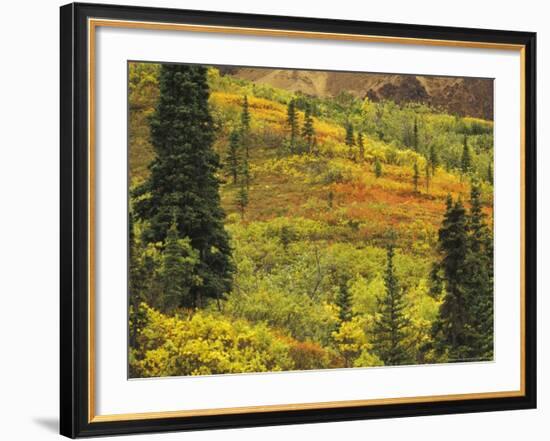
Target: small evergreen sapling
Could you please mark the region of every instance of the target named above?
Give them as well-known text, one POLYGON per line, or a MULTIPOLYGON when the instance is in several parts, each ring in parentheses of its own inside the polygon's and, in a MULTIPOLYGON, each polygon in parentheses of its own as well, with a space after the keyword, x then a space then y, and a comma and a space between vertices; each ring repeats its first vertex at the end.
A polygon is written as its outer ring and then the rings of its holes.
POLYGON ((339 318, 340 322, 350 321, 352 317, 352 299, 351 294, 348 287, 348 280, 343 280, 339 285, 339 289, 337 299, 337 304, 339 308, 339 318))
POLYGON ((385 365, 400 365, 412 362, 409 348, 407 342, 407 332, 410 322, 406 314, 406 308, 407 306, 404 295, 404 291, 400 285, 396 275, 394 265, 394 249, 393 245, 389 245, 387 249, 387 259, 384 279, 385 291, 384 295, 378 297, 378 302, 377 311, 373 328, 373 351, 385 365))
POLYGON ((240 165, 239 150, 239 134, 237 131, 233 130, 230 135, 228 151, 226 159, 227 168, 229 173, 232 178, 234 186, 237 182, 240 165))

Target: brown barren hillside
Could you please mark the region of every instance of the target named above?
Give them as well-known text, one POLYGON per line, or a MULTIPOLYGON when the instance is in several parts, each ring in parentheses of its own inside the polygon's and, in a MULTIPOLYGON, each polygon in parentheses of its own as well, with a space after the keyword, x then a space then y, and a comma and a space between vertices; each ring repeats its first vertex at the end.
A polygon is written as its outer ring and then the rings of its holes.
POLYGON ((274 87, 321 97, 333 97, 343 92, 347 92, 361 98, 368 97, 374 101, 391 100, 397 103, 417 102, 430 105, 449 113, 493 120, 493 83, 484 79, 411 75, 358 73, 319 71, 226 67, 220 69, 223 73, 260 84, 268 84, 274 87))

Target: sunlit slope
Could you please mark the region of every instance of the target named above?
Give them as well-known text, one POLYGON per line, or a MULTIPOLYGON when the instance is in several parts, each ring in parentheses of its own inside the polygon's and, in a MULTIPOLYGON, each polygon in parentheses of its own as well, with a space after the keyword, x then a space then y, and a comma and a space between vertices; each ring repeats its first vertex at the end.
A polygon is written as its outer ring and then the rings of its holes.
MULTIPOLYGON (((326 118, 314 118, 315 134, 319 151, 316 155, 308 153, 290 155, 284 151, 284 143, 288 136, 286 103, 292 95, 286 90, 261 87, 245 81, 222 76, 212 69, 209 75, 212 90, 210 101, 213 117, 218 130, 215 145, 223 166, 227 151, 230 132, 239 128, 243 97, 247 94, 251 118, 250 167, 252 178, 244 221, 240 217, 235 201, 238 188, 234 185, 224 169, 220 171, 222 204, 228 216, 227 223, 265 221, 281 217, 300 217, 314 220, 331 227, 329 240, 345 240, 374 243, 385 240, 390 230, 396 233, 402 247, 417 251, 428 251, 436 239, 436 232, 441 222, 447 194, 460 195, 467 201, 468 183, 457 171, 449 172, 439 166, 428 181, 425 175, 426 161, 425 156, 412 150, 376 139, 368 134, 363 134, 364 146, 363 159, 359 158, 356 145, 351 148, 345 144, 345 129, 339 122, 326 118), (378 159, 383 167, 381 177, 375 177, 374 162, 378 159), (419 170, 416 189, 413 176, 415 161, 419 170), (423 250, 417 249, 416 243, 422 243, 423 250)), ((153 67, 149 67, 151 74, 140 73, 138 85, 133 89, 142 93, 132 99, 130 163, 131 181, 134 186, 148 175, 147 166, 154 154, 149 141, 148 116, 153 111, 158 93, 153 67)), ((432 113, 422 116, 432 126, 452 123, 456 118, 449 115, 432 113)), ((492 127, 493 123, 473 118, 462 118, 460 123, 492 127)), ((492 206, 490 192, 485 192, 487 207, 492 206)), ((304 113, 298 111, 299 127, 303 125, 304 113)))
MULTIPOLYGON (((300 217, 316 220, 333 227, 333 239, 344 239, 371 242, 386 238, 389 230, 394 231, 402 242, 401 246, 414 249, 417 240, 422 239, 421 243, 433 242, 445 208, 445 199, 448 194, 466 196, 468 185, 457 175, 438 168, 427 184, 424 175, 421 171, 415 191, 413 168, 415 160, 420 170, 425 168, 425 157, 410 150, 400 150, 364 135, 365 160, 349 159, 357 147, 350 148, 344 143, 345 129, 326 121, 313 119, 320 150, 319 154, 284 155, 280 150, 286 135, 286 106, 277 102, 251 96, 248 100, 252 121, 253 142, 250 149, 252 180, 249 193, 249 203, 245 215, 244 222, 265 221, 279 217, 300 217), (376 158, 382 162, 382 176, 375 177, 373 165, 376 158)), ((216 143, 216 148, 223 160, 226 153, 229 131, 237 125, 242 101, 242 95, 223 92, 213 92, 210 99, 215 114, 222 115, 225 123, 220 129, 221 135, 216 143)), ((222 188, 222 203, 230 222, 241 221, 235 201, 237 188, 227 176, 222 176, 225 182, 222 188)))

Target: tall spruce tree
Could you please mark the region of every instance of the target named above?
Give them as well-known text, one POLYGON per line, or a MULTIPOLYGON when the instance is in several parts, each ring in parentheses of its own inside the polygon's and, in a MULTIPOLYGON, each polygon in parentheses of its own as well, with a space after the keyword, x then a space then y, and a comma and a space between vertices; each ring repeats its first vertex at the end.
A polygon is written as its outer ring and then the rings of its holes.
POLYGON ((470 352, 468 358, 483 359, 492 359, 493 355, 493 253, 492 235, 486 223, 485 216, 482 209, 480 185, 475 181, 471 186, 470 201, 470 211, 468 220, 469 234, 469 252, 466 262, 468 273, 466 287, 468 296, 469 314, 470 320, 467 325, 470 332, 469 339, 470 352))
POLYGON ((151 140, 155 153, 155 159, 151 162, 149 178, 135 192, 135 213, 148 227, 144 229, 143 240, 147 243, 164 242, 171 227, 175 223, 179 238, 189 237, 191 247, 199 252, 199 261, 197 269, 202 281, 202 286, 193 286, 189 294, 196 306, 200 306, 205 298, 218 298, 231 289, 233 269, 228 235, 223 224, 225 215, 220 205, 219 181, 216 175, 220 167, 219 157, 213 149, 214 128, 208 105, 209 90, 206 78, 206 68, 200 66, 164 64, 160 69, 159 84, 160 93, 157 106, 151 118, 151 140))
POLYGON ((226 160, 227 169, 233 181, 233 185, 237 183, 238 175, 240 167, 239 148, 239 134, 237 131, 233 130, 230 135, 229 144, 226 160))
POLYGON ((465 209, 459 198, 454 204, 450 194, 447 198, 445 215, 439 231, 438 250, 440 254, 440 260, 439 264, 445 284, 445 292, 438 316, 433 327, 433 333, 436 351, 440 355, 445 357, 450 361, 462 361, 469 357, 469 342, 467 325, 470 321, 467 288, 468 271, 467 260, 469 252, 468 221, 465 209))
POLYGON ((307 105, 305 110, 304 121, 304 125, 302 131, 302 135, 306 144, 307 149, 310 154, 312 151, 313 143, 315 135, 314 125, 310 107, 311 106, 307 105))
POLYGON ((287 108, 287 121, 289 133, 289 144, 290 152, 293 153, 295 152, 298 135, 299 128, 298 127, 298 121, 295 102, 294 99, 289 101, 287 108))
POLYGON ((394 257, 394 248, 391 244, 387 250, 387 260, 384 278, 385 290, 384 296, 378 298, 377 315, 376 313, 373 329, 372 349, 374 354, 376 354, 385 365, 400 365, 408 363, 412 361, 410 350, 406 342, 407 332, 407 328, 410 323, 405 311, 407 305, 404 296, 404 292, 400 285, 395 273, 394 265, 393 261, 394 257))
POLYGON ((246 94, 243 99, 242 109, 241 116, 240 139, 244 149, 242 172, 243 173, 242 177, 246 186, 247 191, 249 190, 251 178, 249 170, 250 150, 250 145, 251 141, 250 137, 251 131, 250 127, 251 117, 250 118, 248 99, 246 94))

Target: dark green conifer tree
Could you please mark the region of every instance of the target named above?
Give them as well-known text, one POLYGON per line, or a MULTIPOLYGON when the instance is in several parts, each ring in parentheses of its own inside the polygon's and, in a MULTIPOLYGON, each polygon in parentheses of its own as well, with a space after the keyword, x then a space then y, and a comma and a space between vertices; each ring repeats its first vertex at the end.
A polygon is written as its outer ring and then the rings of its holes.
POLYGON ((469 321, 467 325, 470 333, 469 338, 470 353, 468 358, 490 360, 493 356, 493 256, 492 249, 493 245, 491 233, 486 223, 485 216, 482 209, 480 185, 475 181, 471 186, 470 203, 470 211, 468 220, 469 234, 469 253, 466 260, 468 275, 466 282, 469 310, 469 321))
POLYGON ((218 298, 231 289, 233 269, 228 235, 223 224, 225 215, 220 205, 218 171, 220 167, 219 157, 213 149, 214 128, 208 105, 209 92, 205 66, 166 64, 161 66, 159 77, 159 99, 151 120, 151 140, 155 153, 155 159, 151 162, 149 178, 134 192, 136 216, 147 225, 143 233, 144 243, 164 242, 171 227, 175 223, 179 238, 189 237, 192 248, 198 251, 200 260, 197 270, 202 280, 202 286, 193 286, 190 293, 195 305, 201 305, 206 298, 218 298))
POLYGON ((246 186, 247 191, 249 190, 251 178, 249 171, 250 150, 251 136, 251 132, 250 125, 251 119, 249 111, 249 106, 246 94, 243 99, 242 109, 241 116, 240 139, 241 143, 244 148, 244 153, 243 164, 242 169, 244 182, 246 186))
POLYGON ((309 153, 311 153, 315 134, 313 119, 311 114, 311 110, 309 105, 307 105, 305 110, 304 121, 304 125, 302 131, 302 136, 306 144, 306 147, 309 153))
POLYGON ((373 328, 373 353, 378 356, 385 365, 400 365, 408 363, 412 361, 410 350, 406 342, 407 330, 410 322, 406 314, 406 303, 403 290, 400 286, 396 276, 393 262, 394 256, 394 249, 392 244, 387 248, 387 260, 384 278, 385 288, 385 294, 378 298, 377 312, 373 328))
POLYGON ((299 128, 298 127, 298 120, 297 116, 295 103, 294 99, 289 101, 287 108, 287 121, 289 132, 289 144, 290 152, 293 153, 295 152, 298 135, 299 128))
POLYGON ((464 175, 468 174, 471 168, 471 154, 470 149, 468 144, 468 140, 466 135, 464 135, 463 149, 461 161, 461 174, 464 175))
POLYGON ((239 134, 237 131, 233 130, 230 135, 229 144, 226 160, 227 168, 229 173, 232 178, 234 184, 238 183, 237 182, 239 170, 241 166, 240 164, 239 151, 239 134))
POLYGON ((249 107, 247 95, 244 95, 243 100, 242 106, 241 121, 241 128, 243 132, 247 132, 250 131, 250 125, 251 119, 249 111, 249 107))
POLYGON ((440 307, 438 317, 433 327, 433 332, 436 351, 439 355, 450 361, 462 361, 469 357, 467 324, 470 320, 469 314, 468 295, 466 287, 468 275, 467 260, 469 252, 468 221, 464 207, 459 198, 454 204, 450 195, 447 199, 447 206, 443 222, 439 231, 438 249, 440 254, 440 266, 445 285, 445 291, 443 302, 440 307))
POLYGON ((340 281, 342 282, 339 285, 339 289, 336 303, 339 308, 339 318, 340 322, 350 321, 352 317, 352 297, 348 287, 348 279, 340 281))

